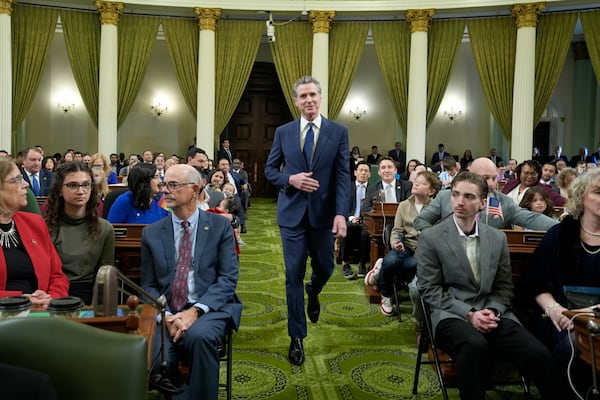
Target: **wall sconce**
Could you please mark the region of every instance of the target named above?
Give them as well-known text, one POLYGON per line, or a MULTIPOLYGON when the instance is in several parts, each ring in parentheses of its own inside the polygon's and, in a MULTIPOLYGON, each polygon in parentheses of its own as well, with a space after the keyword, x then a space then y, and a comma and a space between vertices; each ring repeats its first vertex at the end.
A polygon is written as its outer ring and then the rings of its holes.
POLYGON ((168 108, 166 105, 159 103, 161 102, 157 102, 151 105, 151 111, 153 114, 155 118, 160 119, 160 117, 168 112, 168 108))
POLYGON ((350 109, 349 112, 351 116, 355 119, 355 123, 356 122, 363 116, 367 113, 367 111, 366 107, 362 106, 357 106, 355 107, 350 109))
POLYGON ((455 111, 453 107, 451 107, 450 110, 448 110, 444 111, 444 115, 448 117, 450 120, 452 125, 453 123, 454 125, 455 120, 460 119, 462 118, 463 114, 461 110, 455 111))
POLYGON ((58 102, 57 105, 58 108, 65 113, 67 113, 72 110, 75 106, 76 105, 72 102, 66 99, 63 100, 58 102))

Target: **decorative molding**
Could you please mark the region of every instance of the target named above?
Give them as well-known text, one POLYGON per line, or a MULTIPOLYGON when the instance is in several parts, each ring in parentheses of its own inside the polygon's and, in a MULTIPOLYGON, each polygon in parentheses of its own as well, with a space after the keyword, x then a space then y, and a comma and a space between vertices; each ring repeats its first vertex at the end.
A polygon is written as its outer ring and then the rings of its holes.
POLYGON ((220 8, 207 8, 195 7, 195 14, 198 20, 198 25, 200 30, 209 30, 216 31, 216 25, 219 18, 222 12, 220 8))
POLYGON ((97 0, 95 4, 98 12, 100 13, 100 18, 101 24, 107 24, 118 25, 119 21, 119 16, 122 12, 123 8, 123 3, 117 2, 109 2, 97 0))
POLYGON ((546 7, 546 3, 543 2, 539 3, 515 4, 511 10, 512 14, 516 19, 516 25, 518 29, 526 27, 536 27, 538 22, 538 17, 542 10, 546 7))
POLYGON ((416 10, 407 10, 405 14, 406 20, 410 23, 411 29, 411 33, 420 32, 427 32, 432 18, 435 13, 435 9, 420 9, 416 10))
POLYGON ((18 0, 0 0, 0 14, 6 14, 10 16, 12 14, 13 6, 16 2, 18 0))
POLYGON ((313 28, 313 33, 329 33, 331 23, 336 15, 335 11, 315 11, 311 10, 308 16, 309 20, 312 24, 313 28))

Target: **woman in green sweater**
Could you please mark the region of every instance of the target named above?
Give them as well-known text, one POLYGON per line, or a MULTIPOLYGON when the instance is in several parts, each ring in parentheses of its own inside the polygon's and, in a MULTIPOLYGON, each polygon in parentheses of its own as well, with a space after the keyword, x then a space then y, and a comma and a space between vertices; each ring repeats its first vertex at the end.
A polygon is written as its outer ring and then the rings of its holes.
POLYGON ((62 164, 57 170, 55 180, 50 190, 44 216, 51 237, 63 264, 63 271, 68 277, 70 282, 69 295, 79 297, 87 304, 91 303, 94 284, 98 268, 103 265, 114 265, 114 231, 111 224, 98 216, 98 199, 91 169, 87 165, 77 162, 62 164))

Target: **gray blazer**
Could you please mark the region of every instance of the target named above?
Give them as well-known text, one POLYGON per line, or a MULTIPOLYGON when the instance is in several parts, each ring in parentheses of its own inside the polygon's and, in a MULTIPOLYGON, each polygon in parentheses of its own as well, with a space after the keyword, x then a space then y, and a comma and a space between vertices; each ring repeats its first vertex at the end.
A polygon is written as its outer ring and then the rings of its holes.
POLYGON ((440 320, 448 318, 457 318, 467 321, 466 316, 469 311, 493 308, 502 313, 502 317, 518 321, 515 315, 509 310, 513 296, 512 270, 509 255, 506 236, 503 232, 479 223, 479 258, 480 284, 477 284, 453 218, 448 218, 439 224, 421 233, 415 256, 417 263, 417 280, 419 292, 431 309, 431 318, 434 333, 440 320))
MULTIPOLYGON (((501 229, 507 224, 515 224, 531 230, 547 231, 551 227, 555 225, 559 222, 540 213, 532 212, 526 209, 520 207, 509 197, 497 191, 493 191, 490 195, 499 199, 502 209, 503 219, 496 215, 487 216, 485 209, 480 213, 479 221, 496 228, 501 229)), ((452 214, 451 203, 450 205, 451 190, 445 190, 439 192, 435 199, 415 218, 414 225, 417 230, 421 231, 433 225, 438 221, 447 217, 452 214)))

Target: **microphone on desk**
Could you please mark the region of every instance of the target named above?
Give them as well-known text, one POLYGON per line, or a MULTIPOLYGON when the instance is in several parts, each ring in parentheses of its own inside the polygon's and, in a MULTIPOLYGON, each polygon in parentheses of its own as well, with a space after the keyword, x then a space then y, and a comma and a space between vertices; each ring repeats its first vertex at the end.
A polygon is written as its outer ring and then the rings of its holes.
POLYGON ((150 382, 158 391, 174 394, 179 393, 179 389, 171 383, 167 375, 166 366, 166 350, 165 337, 167 332, 166 327, 166 314, 167 300, 165 295, 156 298, 123 274, 120 270, 113 266, 109 265, 104 265, 99 268, 93 290, 93 296, 92 303, 94 310, 95 316, 116 316, 118 305, 118 293, 119 291, 129 294, 124 288, 123 284, 125 284, 140 294, 140 298, 145 302, 150 304, 160 312, 161 316, 160 326, 161 332, 161 373, 150 376, 150 382))
POLYGON ((366 202, 371 206, 373 202, 373 201, 384 202, 385 202, 385 193, 383 189, 374 192, 369 195, 364 197, 361 201, 361 209, 362 207, 362 202, 366 202))

